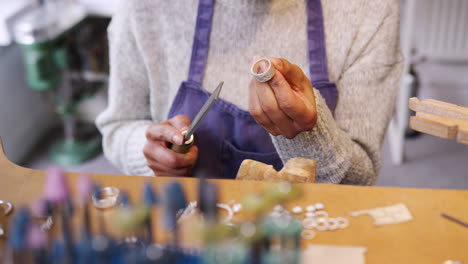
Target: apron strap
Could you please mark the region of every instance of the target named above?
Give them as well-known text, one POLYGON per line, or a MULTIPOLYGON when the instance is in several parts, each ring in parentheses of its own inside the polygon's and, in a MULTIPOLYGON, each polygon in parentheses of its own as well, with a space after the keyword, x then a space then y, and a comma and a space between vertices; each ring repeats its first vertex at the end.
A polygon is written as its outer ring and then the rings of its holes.
POLYGON ((199 3, 197 17, 191 57, 188 80, 200 83, 202 82, 203 76, 208 55, 209 42, 211 29, 212 25, 212 21, 214 5, 214 0, 199 0, 199 3))
POLYGON ((307 10, 308 20, 307 24, 308 42, 309 69, 311 81, 316 89, 319 90, 322 96, 325 100, 332 113, 336 106, 338 96, 338 92, 335 84, 329 81, 327 63, 326 48, 324 26, 324 22, 321 0, 308 0, 307 5, 307 10))

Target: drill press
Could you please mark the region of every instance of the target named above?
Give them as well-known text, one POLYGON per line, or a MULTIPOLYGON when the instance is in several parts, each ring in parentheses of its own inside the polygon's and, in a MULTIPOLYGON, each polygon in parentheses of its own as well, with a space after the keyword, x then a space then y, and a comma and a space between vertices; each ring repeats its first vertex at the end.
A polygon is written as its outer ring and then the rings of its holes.
POLYGON ((38 6, 19 17, 14 27, 15 39, 22 49, 26 73, 27 82, 30 87, 50 97, 56 112, 62 120, 64 131, 64 138, 55 142, 49 152, 50 158, 59 165, 64 166, 79 164, 94 157, 101 152, 101 139, 99 135, 85 139, 77 137, 76 107, 81 97, 75 95, 79 92, 75 81, 72 76, 79 72, 76 68, 77 54, 76 50, 77 42, 73 35, 85 22, 87 14, 83 7, 71 1, 55 1, 38 6))

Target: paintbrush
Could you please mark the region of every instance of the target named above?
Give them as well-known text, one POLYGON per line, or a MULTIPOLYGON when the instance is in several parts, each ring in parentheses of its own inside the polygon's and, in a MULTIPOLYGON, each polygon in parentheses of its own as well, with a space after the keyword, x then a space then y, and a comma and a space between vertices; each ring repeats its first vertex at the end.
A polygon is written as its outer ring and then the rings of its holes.
POLYGON ((91 235, 90 218, 89 206, 89 202, 93 188, 93 184, 89 176, 85 174, 81 174, 78 179, 77 185, 78 195, 78 203, 82 206, 83 228, 83 232, 84 238, 90 239, 91 235))
MULTIPOLYGON (((103 214, 99 209, 98 212, 98 220, 99 232, 101 235, 105 235, 106 234, 105 223, 103 214)), ((93 194, 96 200, 100 200, 103 198, 102 195, 100 187, 98 184, 93 184, 93 194)))
POLYGON ((26 263, 27 258, 25 252, 27 248, 27 234, 30 222, 30 214, 26 208, 20 208, 17 213, 16 217, 14 218, 10 228, 9 237, 9 243, 12 249, 13 257, 13 263, 26 263))
POLYGON ((211 225, 216 223, 218 219, 218 210, 217 206, 218 200, 218 191, 217 186, 212 183, 208 182, 205 178, 201 178, 199 182, 198 191, 199 207, 206 221, 211 225))
POLYGON ((38 198, 31 204, 30 209, 32 217, 39 220, 41 230, 47 233, 46 236, 46 252, 52 248, 53 244, 53 236, 51 231, 53 226, 53 216, 52 218, 53 211, 53 207, 50 202, 49 202, 43 198, 38 198))
POLYGON ((70 260, 67 259, 65 248, 65 244, 60 242, 62 241, 56 240, 53 243, 50 253, 50 257, 48 260, 49 263, 54 264, 59 264, 66 263, 70 260))
POLYGON ((47 262, 47 250, 46 252, 47 245, 47 241, 48 241, 46 232, 42 230, 38 224, 33 222, 30 227, 28 231, 28 236, 27 236, 29 248, 33 251, 33 255, 34 263, 39 264, 46 264, 47 262))
POLYGON ((176 182, 172 182, 165 188, 164 193, 164 222, 165 229, 173 233, 172 239, 172 243, 174 247, 174 253, 170 253, 169 257, 171 260, 167 263, 174 263, 174 258, 177 259, 179 255, 178 253, 179 245, 179 233, 177 223, 177 213, 182 210, 186 207, 186 198, 184 192, 180 183, 176 182))
POLYGON ((73 207, 70 198, 69 188, 68 187, 65 174, 61 169, 57 168, 53 168, 48 171, 45 182, 44 193, 45 198, 52 203, 54 208, 57 212, 60 218, 62 235, 64 240, 65 260, 66 263, 74 263, 73 239, 73 235, 70 226, 71 220, 71 216, 73 212, 73 207))
POLYGON ((153 189, 151 182, 147 182, 144 184, 143 193, 143 203, 148 209, 148 216, 145 222, 146 228, 146 241, 149 246, 152 243, 154 236, 152 224, 152 215, 154 206, 158 203, 158 199, 153 189))
MULTIPOLYGON (((106 232, 104 215, 102 210, 98 210, 98 217, 99 235, 92 237, 92 248, 98 263, 108 263, 110 253, 113 247, 112 243, 113 241, 107 237, 106 232)), ((94 199, 99 200, 103 199, 103 195, 100 186, 97 184, 93 184, 93 191, 94 199)))
POLYGON ((131 204, 130 199, 128 193, 126 191, 122 191, 121 194, 120 202, 120 206, 125 207, 131 206, 129 205, 131 204))

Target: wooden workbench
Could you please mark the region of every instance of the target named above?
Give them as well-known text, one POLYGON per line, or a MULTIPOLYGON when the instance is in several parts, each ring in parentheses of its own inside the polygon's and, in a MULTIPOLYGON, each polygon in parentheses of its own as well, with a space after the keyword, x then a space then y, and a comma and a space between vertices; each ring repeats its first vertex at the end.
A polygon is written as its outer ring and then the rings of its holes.
MULTIPOLYGON (((394 263, 435 263, 440 264, 449 259, 463 261, 468 263, 468 229, 441 217, 439 213, 443 212, 466 221, 468 217, 468 191, 373 187, 366 187, 318 184, 301 184, 304 194, 301 199, 293 204, 304 206, 312 203, 321 202, 325 204, 331 217, 346 216, 349 212, 358 210, 391 205, 398 203, 405 203, 413 215, 414 219, 405 223, 377 227, 373 226, 373 220, 367 216, 362 216, 355 218, 350 218, 350 226, 342 230, 322 232, 317 232, 317 237, 304 243, 356 246, 363 246, 368 248, 366 255, 366 263, 375 264, 394 263)), ((21 167, 10 162, 3 153, 2 143, 0 139, 0 200, 5 200, 13 203, 16 207, 28 204, 42 193, 43 183, 45 172, 21 167)), ((114 186, 128 191, 133 200, 138 200, 143 182, 150 179, 157 189, 175 179, 162 177, 158 178, 100 174, 93 174, 91 178, 105 186, 114 186)), ((269 183, 263 182, 251 182, 228 180, 212 180, 220 187, 221 201, 226 202, 233 200, 240 201, 244 195, 261 190, 268 187, 269 183)), ((195 179, 187 178, 176 178, 184 185, 189 201, 197 199, 195 194, 197 183, 195 179)), ((77 177, 77 173, 69 173, 69 181, 72 185, 77 177)))

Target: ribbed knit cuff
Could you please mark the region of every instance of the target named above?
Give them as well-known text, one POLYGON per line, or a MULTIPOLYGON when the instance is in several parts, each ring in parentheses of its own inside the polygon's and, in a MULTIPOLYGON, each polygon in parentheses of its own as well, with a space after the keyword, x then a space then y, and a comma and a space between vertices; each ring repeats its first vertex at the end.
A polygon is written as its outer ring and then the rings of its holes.
POLYGON ((143 149, 146 143, 146 138, 145 134, 147 129, 151 123, 150 121, 141 121, 133 123, 126 128, 128 133, 125 144, 122 144, 122 149, 120 149, 122 158, 121 163, 123 166, 124 173, 129 175, 146 176, 154 176, 153 171, 147 166, 147 162, 145 157, 143 153, 143 149))
POLYGON ((284 163, 294 157, 303 157, 313 159, 317 161, 317 182, 326 183, 340 183, 345 176, 347 171, 351 164, 352 148, 352 141, 337 125, 332 115, 323 98, 318 91, 314 89, 316 100, 317 112, 318 116, 316 126, 310 131, 306 131, 299 134, 294 139, 288 139, 282 136, 271 136, 274 144, 279 155, 284 163))

